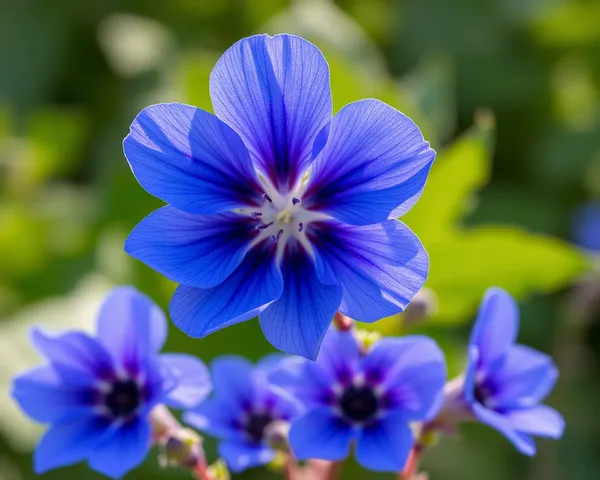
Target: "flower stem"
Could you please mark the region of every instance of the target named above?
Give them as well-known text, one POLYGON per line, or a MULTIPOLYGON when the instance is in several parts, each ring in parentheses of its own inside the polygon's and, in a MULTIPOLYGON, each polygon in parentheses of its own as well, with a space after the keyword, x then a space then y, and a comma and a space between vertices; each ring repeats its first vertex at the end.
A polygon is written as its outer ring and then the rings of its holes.
POLYGON ((412 480, 414 476, 418 473, 418 469, 423 449, 418 443, 413 448, 410 453, 404 469, 399 473, 398 480, 412 480))

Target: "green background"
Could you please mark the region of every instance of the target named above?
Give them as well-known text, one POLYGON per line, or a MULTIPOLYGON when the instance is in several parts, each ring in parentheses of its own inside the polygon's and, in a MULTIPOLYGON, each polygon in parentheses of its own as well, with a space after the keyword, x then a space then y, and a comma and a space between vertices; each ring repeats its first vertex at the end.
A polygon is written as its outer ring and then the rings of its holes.
MULTIPOLYGON (((479 299, 488 286, 500 285, 519 297, 523 309, 520 341, 554 355, 563 375, 548 402, 563 412, 568 426, 561 442, 539 441, 539 453, 533 460, 519 455, 500 434, 478 425, 466 425, 459 437, 446 439, 427 456, 423 467, 435 479, 585 480, 598 478, 600 433, 598 406, 600 399, 598 303, 599 278, 589 257, 569 244, 574 209, 581 203, 600 197, 600 2, 556 0, 308 0, 291 2, 284 0, 86 0, 0 0, 0 480, 32 480, 31 452, 41 429, 22 417, 9 398, 10 377, 40 361, 27 342, 27 329, 33 322, 52 328, 93 328, 93 315, 103 294, 114 284, 134 284, 166 308, 174 285, 124 254, 122 244, 131 227, 160 204, 137 185, 122 155, 121 143, 136 112, 152 102, 181 101, 209 109, 208 76, 217 57, 234 42, 253 33, 296 32, 317 44, 329 60, 335 110, 358 98, 378 97, 413 117, 439 154, 423 197, 405 219, 422 240, 432 259, 428 286, 437 298, 437 308, 429 320, 408 327, 397 317, 374 325, 386 333, 425 332, 436 338, 446 351, 452 375, 458 373, 464 362, 464 347, 479 299)), ((191 340, 172 327, 166 350, 191 352, 208 361, 216 355, 235 352, 256 359, 272 350, 253 321, 200 340, 191 340)), ((127 479, 190 478, 184 471, 158 469, 155 453, 127 479)), ((101 478, 82 465, 45 474, 47 479, 101 478)), ((342 479, 393 478, 359 470, 350 460, 342 479)), ((250 479, 277 478, 258 468, 238 477, 250 479)), ((207 455, 214 460, 215 444, 207 438, 207 455)))

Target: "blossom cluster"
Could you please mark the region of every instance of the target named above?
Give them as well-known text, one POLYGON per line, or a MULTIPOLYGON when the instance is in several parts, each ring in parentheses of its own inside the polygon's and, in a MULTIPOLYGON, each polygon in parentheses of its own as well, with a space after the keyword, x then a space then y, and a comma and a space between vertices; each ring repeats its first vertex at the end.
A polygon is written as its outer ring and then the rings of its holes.
POLYGON ((148 106, 136 117, 124 142, 125 155, 141 187, 168 203, 138 223, 125 242, 125 251, 179 284, 168 309, 174 324, 191 337, 204 337, 218 330, 257 317, 267 340, 283 353, 270 355, 254 364, 235 354, 214 359, 209 368, 193 355, 160 353, 168 332, 164 313, 135 287, 116 287, 99 310, 96 337, 74 330, 59 335, 34 328, 30 340, 48 362, 14 379, 13 398, 31 419, 50 425, 33 454, 36 473, 84 461, 110 478, 120 478, 143 462, 153 445, 160 447, 160 464, 184 467, 201 480, 222 480, 228 471, 237 472, 261 465, 278 466, 288 478, 334 479, 342 462, 351 454, 367 470, 399 473, 406 479, 417 478, 419 456, 437 434, 453 432, 462 421, 478 421, 499 431, 523 454, 535 454, 534 436, 560 438, 565 425, 559 413, 542 403, 557 379, 557 370, 549 356, 517 343, 518 307, 507 291, 491 287, 484 296, 469 342, 464 372, 448 382, 445 355, 433 339, 417 335, 381 338, 361 330, 358 322, 372 322, 404 311, 423 287, 429 268, 428 255, 415 234, 397 219, 411 208, 424 188, 435 154, 411 119, 380 101, 368 99, 345 106, 333 117, 328 65, 317 47, 298 37, 258 35, 239 41, 220 58, 209 81, 215 115, 183 103, 148 106), (222 463, 208 465, 199 432, 217 438, 222 463), (183 426, 168 410, 181 409, 183 426))

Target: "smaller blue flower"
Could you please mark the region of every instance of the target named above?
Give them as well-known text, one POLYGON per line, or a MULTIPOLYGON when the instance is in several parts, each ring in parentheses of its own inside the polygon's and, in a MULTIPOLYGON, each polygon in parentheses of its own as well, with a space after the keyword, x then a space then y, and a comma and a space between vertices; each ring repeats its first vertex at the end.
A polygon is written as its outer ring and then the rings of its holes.
POLYGON ((554 438, 561 438, 565 425, 562 416, 553 409, 540 403, 551 391, 558 376, 558 371, 550 357, 526 346, 515 344, 518 328, 518 306, 512 297, 502 289, 492 288, 485 293, 469 343, 469 358, 464 380, 463 400, 477 419, 499 431, 523 454, 534 455, 537 449, 531 435, 554 438))
POLYGON ((355 454, 358 462, 369 470, 397 472, 401 471, 415 441, 409 423, 429 419, 435 412, 436 400, 443 388, 446 377, 444 355, 434 341, 425 337, 415 336, 381 339, 367 354, 363 353, 353 332, 341 332, 330 328, 316 362, 293 360, 283 372, 273 373, 273 380, 285 384, 305 404, 306 413, 292 424, 289 439, 292 450, 299 461, 313 458, 333 461, 342 460, 348 455, 351 443, 356 442, 355 454))
POLYGON ((290 423, 299 413, 299 404, 283 390, 270 384, 268 380, 268 374, 274 357, 269 357, 255 366, 245 359, 237 356, 222 356, 211 362, 211 370, 214 386, 214 397, 201 404, 192 411, 186 412, 183 417, 185 422, 200 430, 220 439, 219 454, 227 463, 232 472, 240 472, 248 468, 267 464, 273 459, 275 453, 268 443, 268 427, 276 422, 290 423))
POLYGON ((574 216, 574 223, 573 240, 582 247, 592 252, 600 252, 600 202, 583 204, 576 212, 574 216))
POLYGON ((51 425, 38 444, 34 456, 34 466, 36 473, 40 474, 49 470, 87 460, 91 468, 113 478, 119 478, 144 461, 151 444, 151 428, 149 413, 155 405, 162 403, 179 408, 191 408, 203 400, 212 388, 205 364, 193 357, 181 354, 159 354, 167 336, 167 324, 163 313, 150 299, 132 287, 118 287, 109 294, 99 312, 96 339, 82 332, 72 331, 61 334, 48 334, 37 328, 32 329, 31 339, 38 351, 48 359, 48 363, 14 378, 12 395, 25 413, 35 421, 51 425))

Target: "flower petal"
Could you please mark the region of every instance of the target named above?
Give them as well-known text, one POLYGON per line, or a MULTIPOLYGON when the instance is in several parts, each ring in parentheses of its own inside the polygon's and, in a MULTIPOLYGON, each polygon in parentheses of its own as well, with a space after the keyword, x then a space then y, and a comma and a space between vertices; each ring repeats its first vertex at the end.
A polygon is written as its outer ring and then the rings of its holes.
POLYGON ((12 395, 23 411, 35 421, 45 423, 53 423, 63 419, 73 417, 91 412, 94 396, 94 391, 81 386, 65 384, 55 370, 50 366, 42 366, 33 369, 17 377, 13 381, 12 395))
POLYGON ((492 390, 494 406, 500 408, 517 408, 532 407, 544 399, 551 391, 558 377, 558 371, 551 357, 529 347, 521 345, 514 345, 509 350, 500 368, 492 373, 489 379, 492 390))
POLYGON ((203 362, 197 358, 191 355, 181 354, 162 354, 160 358, 161 363, 166 366, 175 377, 176 384, 175 388, 169 391, 164 402, 170 406, 182 409, 186 409, 193 408, 208 396, 212 388, 210 376, 207 368, 203 362))
POLYGON ((34 470, 38 475, 58 467, 75 464, 85 459, 108 432, 109 424, 107 420, 102 417, 96 415, 73 418, 53 425, 43 436, 38 444, 34 453, 34 470))
POLYGON ((168 205, 153 212, 138 224, 131 233, 125 243, 125 251, 171 280, 189 286, 201 288, 211 288, 223 282, 241 263, 253 238, 259 233, 254 227, 253 223, 248 221, 248 217, 229 212, 215 215, 201 215, 189 214, 168 205))
POLYGON ((379 471, 399 472, 403 469, 414 442, 414 438, 406 417, 401 412, 394 412, 377 422, 362 429, 357 441, 356 452, 356 458, 359 464, 370 470, 379 471))
POLYGON ((471 334, 470 345, 478 347, 479 351, 479 366, 483 368, 494 368, 494 363, 499 362, 506 353, 509 348, 515 341, 518 332, 519 322, 519 313, 517 304, 507 292, 499 288, 495 287, 487 290, 480 306, 476 322, 471 334))
POLYGON ((191 106, 177 103, 150 105, 138 115, 132 124, 129 135, 124 140, 124 152, 136 178, 145 190, 177 208, 192 213, 217 213, 248 205, 261 204, 263 192, 255 173, 249 154, 241 138, 228 126, 212 114, 191 106))
POLYGON ((315 263, 318 277, 324 284, 339 284, 344 291, 340 311, 352 318, 364 322, 371 322, 402 312, 424 284, 429 270, 429 257, 418 239, 402 222, 390 220, 379 224, 364 226, 353 226, 334 221, 320 222, 311 226, 307 233, 314 247, 315 263))
POLYGON ((234 440, 243 438, 243 432, 238 425, 239 418, 237 417, 242 414, 238 409, 218 399, 213 398, 203 402, 193 410, 185 412, 182 417, 184 422, 199 430, 221 439, 232 439, 234 440))
POLYGON ((563 417, 554 409, 545 405, 538 405, 533 408, 513 410, 505 413, 505 416, 517 431, 527 434, 557 439, 562 437, 565 425, 563 417))
POLYGON ((409 118, 383 102, 370 99, 349 104, 336 114, 329 125, 327 142, 311 167, 311 179, 302 200, 304 208, 321 211, 349 224, 364 225, 379 223, 407 212, 417 200, 423 190, 435 153, 424 140, 418 128, 409 118))
POLYGON ((321 382, 326 381, 323 387, 335 384, 347 385, 351 382, 358 368, 362 355, 359 344, 353 331, 340 331, 331 326, 326 334, 315 362, 307 364, 307 369, 306 374, 319 384, 319 377, 322 378, 321 382), (325 375, 313 373, 312 365, 322 371, 325 375))
POLYGON ((230 470, 235 473, 239 473, 249 468, 267 464, 274 458, 274 451, 267 447, 253 445, 245 443, 231 442, 227 441, 219 444, 218 450, 220 456, 224 458, 230 470))
POLYGON ((511 423, 506 417, 495 411, 486 408, 478 402, 472 405, 474 415, 482 422, 495 429, 509 440, 519 452, 532 457, 536 452, 536 447, 534 441, 529 435, 516 431, 511 423))
POLYGON ((380 384, 386 391, 393 408, 400 408, 404 411, 403 415, 412 420, 424 420, 436 413, 431 411, 432 407, 438 404, 437 399, 444 386, 446 379, 446 370, 443 352, 433 340, 424 336, 406 336, 401 338, 384 338, 378 341, 363 361, 363 367, 366 379, 380 384))
POLYGON ((134 375, 139 372, 146 359, 156 354, 163 346, 167 336, 167 323, 164 313, 150 298, 131 286, 124 286, 113 289, 106 298, 100 309, 97 326, 98 338, 113 357, 116 363, 134 375))
POLYGON ((226 51, 217 63, 210 77, 210 94, 216 115, 230 126, 242 137, 256 165, 271 181, 279 191, 284 192, 292 188, 312 159, 313 143, 318 132, 331 119, 332 107, 328 65, 319 50, 314 45, 299 37, 285 34, 276 36, 256 35, 239 41, 226 51))
POLYGON ((255 384, 254 380, 254 367, 251 362, 240 356, 232 355, 224 355, 217 358, 211 362, 211 372, 213 380, 215 393, 216 397, 221 401, 238 406, 250 403, 255 394, 254 389, 255 384))
POLYGON ((175 325, 191 337, 203 337, 228 326, 253 318, 281 295, 283 284, 281 273, 275 261, 275 243, 268 239, 248 252, 239 267, 222 283, 210 289, 203 289, 179 285, 172 299, 170 306, 170 314, 175 325))
POLYGON ((295 457, 299 460, 320 459, 332 461, 341 460, 348 456, 351 441, 355 436, 354 430, 333 413, 331 409, 321 408, 310 412, 293 422, 289 434, 289 442, 295 457))
POLYGON ((315 360, 323 339, 340 304, 342 293, 341 287, 324 285, 318 280, 313 261, 299 243, 288 243, 285 248, 281 266, 284 288, 280 298, 261 313, 260 318, 260 325, 268 341, 277 348, 288 353, 300 355, 315 360))
POLYGON ((151 427, 149 421, 138 417, 124 424, 114 431, 108 436, 104 438, 102 442, 94 448, 89 460, 89 466, 93 469, 109 477, 117 479, 120 478, 143 462, 150 449, 151 433, 151 427))
POLYGON ((56 372, 65 382, 77 385, 90 385, 99 380, 111 379, 114 375, 112 359, 109 354, 101 344, 94 339, 83 333, 73 331, 62 334, 52 334, 46 333, 39 328, 35 327, 31 331, 31 340, 36 349, 48 359, 56 372))

